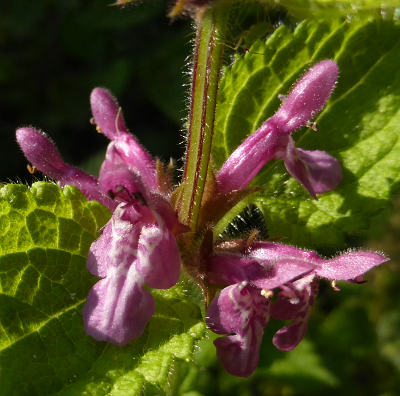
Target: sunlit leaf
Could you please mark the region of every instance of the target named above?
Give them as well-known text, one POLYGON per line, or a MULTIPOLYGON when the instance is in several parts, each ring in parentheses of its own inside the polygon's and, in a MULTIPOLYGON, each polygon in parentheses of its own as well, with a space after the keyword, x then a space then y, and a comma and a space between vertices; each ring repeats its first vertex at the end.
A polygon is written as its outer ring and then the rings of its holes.
POLYGON ((266 42, 256 42, 245 56, 237 60, 225 73, 221 85, 217 114, 214 155, 217 165, 221 164, 240 142, 276 111, 280 103, 277 95, 287 93, 294 82, 313 64, 323 59, 336 59, 340 69, 339 84, 324 110, 317 118, 319 133, 304 129, 293 135, 299 148, 324 150, 338 158, 343 168, 344 179, 333 192, 321 195, 317 201, 310 198, 302 187, 288 175, 281 161, 274 161, 268 164, 255 180, 253 184, 265 187, 263 191, 250 197, 220 224, 219 232, 246 203, 255 203, 264 213, 269 234, 302 246, 342 248, 349 245, 357 244, 373 231, 373 225, 386 217, 390 208, 390 199, 398 189, 400 178, 400 143, 398 139, 400 128, 400 23, 392 20, 373 19, 365 21, 309 21, 301 23, 294 32, 282 25, 266 42))
POLYGON ((156 303, 156 313, 146 329, 144 336, 124 348, 96 341, 85 334, 81 313, 88 291, 97 279, 91 276, 86 269, 86 257, 90 244, 98 236, 97 232, 109 218, 110 212, 95 201, 88 202, 76 187, 68 186, 63 190, 51 183, 37 182, 30 189, 23 185, 6 185, 0 189, 0 381, 0 395, 46 395, 58 392, 64 395, 137 395, 146 389, 167 390, 176 359, 190 360, 195 341, 202 336, 204 329, 199 308, 195 303, 191 303, 188 295, 193 286, 183 282, 168 291, 153 291, 156 303))

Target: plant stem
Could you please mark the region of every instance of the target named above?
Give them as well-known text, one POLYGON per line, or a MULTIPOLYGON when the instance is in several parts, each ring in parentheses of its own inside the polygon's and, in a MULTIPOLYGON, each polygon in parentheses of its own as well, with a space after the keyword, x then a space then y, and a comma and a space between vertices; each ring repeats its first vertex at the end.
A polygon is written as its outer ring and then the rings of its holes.
POLYGON ((190 226, 192 231, 197 231, 197 223, 209 165, 214 128, 214 123, 217 92, 222 62, 223 44, 220 37, 226 18, 226 14, 211 7, 197 20, 197 32, 193 62, 191 95, 188 136, 184 172, 183 185, 180 198, 179 215, 181 222, 190 226))

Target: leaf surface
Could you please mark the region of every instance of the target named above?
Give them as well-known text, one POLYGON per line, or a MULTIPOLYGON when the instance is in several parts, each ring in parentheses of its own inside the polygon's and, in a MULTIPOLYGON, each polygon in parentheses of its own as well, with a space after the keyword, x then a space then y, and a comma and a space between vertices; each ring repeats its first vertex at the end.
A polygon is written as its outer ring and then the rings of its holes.
POLYGON ((124 348, 96 341, 85 334, 81 313, 88 291, 97 280, 86 271, 87 252, 98 231, 110 217, 110 212, 97 202, 88 202, 78 189, 69 185, 62 190, 51 183, 37 182, 30 188, 23 185, 5 185, 0 190, 0 369, 0 395, 46 395, 51 394, 74 395, 135 395, 147 390, 164 393, 168 389, 176 359, 190 359, 195 341, 202 336, 204 329, 199 308, 195 303, 188 302, 188 289, 194 287, 184 282, 167 291, 153 291, 156 303, 156 311, 143 336, 124 348))
POLYGON ((389 0, 384 2, 375 0, 293 0, 278 0, 277 3, 287 8, 289 12, 300 18, 321 16, 328 17, 359 13, 367 15, 379 14, 380 12, 392 14, 399 5, 398 0, 389 0))
POLYGON ((321 195, 318 200, 311 199, 297 181, 290 177, 281 161, 273 161, 267 164, 252 184, 264 187, 261 193, 253 194, 220 222, 217 232, 221 232, 233 217, 249 203, 254 203, 263 211, 270 237, 282 238, 286 242, 312 248, 336 249, 359 244, 373 232, 375 225, 385 220, 390 209, 390 199, 398 190, 400 179, 400 61, 400 25, 397 21, 372 18, 368 20, 356 20, 350 23, 342 20, 324 21, 307 21, 300 24, 293 32, 285 26, 281 26, 264 42, 256 42, 244 57, 238 59, 227 69, 221 82, 217 112, 214 148, 214 158, 218 168, 247 135, 254 131, 277 110, 280 104, 278 94, 288 94, 293 83, 312 65, 323 59, 333 59, 339 64, 340 74, 336 89, 322 113, 317 117, 318 133, 304 128, 293 135, 297 146, 302 148, 323 150, 338 158, 342 166, 344 179, 333 192, 321 195))

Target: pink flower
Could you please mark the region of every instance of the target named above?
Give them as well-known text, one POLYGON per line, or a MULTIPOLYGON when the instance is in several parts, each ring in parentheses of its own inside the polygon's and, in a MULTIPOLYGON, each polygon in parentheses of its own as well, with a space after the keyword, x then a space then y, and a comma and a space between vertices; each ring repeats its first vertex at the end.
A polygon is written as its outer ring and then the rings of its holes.
POLYGON ((116 187, 108 184, 106 180, 110 181, 112 185, 119 182, 119 177, 109 177, 109 173, 119 172, 118 176, 123 175, 124 182, 128 183, 132 187, 134 182, 131 175, 133 172, 145 185, 146 189, 158 192, 158 187, 156 173, 156 169, 154 161, 144 148, 137 142, 133 135, 130 134, 125 124, 122 112, 116 100, 107 90, 100 88, 95 88, 91 94, 90 99, 93 117, 98 129, 111 140, 107 150, 106 158, 101 168, 99 179, 103 190, 112 190, 116 187))
POLYGON ((225 287, 211 303, 206 318, 208 326, 218 334, 231 334, 215 341, 218 356, 227 371, 233 375, 246 377, 252 374, 258 363, 259 350, 265 327, 270 316, 279 320, 293 320, 290 324, 284 327, 275 334, 273 341, 277 349, 286 350, 294 349, 305 335, 308 320, 318 289, 318 278, 325 278, 331 280, 359 280, 364 273, 388 260, 382 255, 374 252, 356 251, 343 254, 332 259, 323 259, 314 252, 272 242, 256 242, 245 252, 218 253, 210 258, 208 272, 208 281, 225 287), (271 303, 273 294, 272 289, 282 288, 275 302, 271 303))
MULTIPOLYGON (((279 294, 277 299, 271 307, 271 316, 276 319, 281 320, 292 320, 292 322, 278 331, 273 338, 273 342, 276 347, 281 350, 292 350, 298 345, 304 336, 307 328, 308 319, 311 312, 312 306, 318 293, 318 287, 319 279, 323 278, 333 281, 341 280, 356 283, 360 283, 364 274, 376 266, 388 261, 384 255, 372 252, 364 251, 352 251, 333 258, 329 260, 323 259, 314 253, 310 257, 310 261, 315 267, 314 271, 307 276, 296 281, 288 283, 279 294)), ((293 250, 293 254, 300 254, 293 250)))
POLYGON ((276 113, 261 125, 259 129, 248 137, 230 156, 218 172, 217 178, 220 193, 224 193, 245 188, 269 160, 276 158, 283 159, 286 167, 290 174, 298 180, 315 199, 317 194, 332 190, 341 181, 342 175, 338 161, 328 154, 322 151, 308 151, 296 148, 290 134, 302 126, 306 125, 323 107, 334 89, 338 74, 338 68, 335 62, 330 60, 325 60, 316 65, 299 81, 276 113))
POLYGON ((101 236, 91 246, 88 258, 88 268, 91 273, 102 278, 90 291, 83 313, 86 332, 98 340, 105 341, 120 345, 125 345, 142 334, 148 321, 154 313, 154 302, 150 292, 142 288, 145 284, 152 288, 164 289, 172 287, 179 280, 180 266, 180 258, 174 235, 156 209, 133 200, 132 202, 119 204, 110 221, 105 227, 101 236))
POLYGON ((219 171, 201 208, 203 218, 198 230, 189 230, 180 223, 170 201, 170 192, 160 167, 128 131, 118 104, 109 92, 100 88, 94 89, 90 97, 93 116, 98 130, 111 139, 98 179, 64 162, 52 142, 45 134, 32 128, 17 129, 17 141, 29 161, 45 174, 57 180, 60 186, 75 184, 88 198, 97 200, 113 211, 112 218, 104 227, 99 238, 91 245, 87 262, 88 271, 101 279, 90 290, 83 314, 86 332, 97 340, 124 345, 141 335, 154 312, 154 300, 148 288, 164 289, 172 287, 179 280, 181 259, 175 236, 182 232, 191 231, 180 242, 186 268, 206 291, 222 289, 208 307, 206 321, 209 328, 223 336, 214 341, 218 356, 227 371, 236 376, 247 377, 256 369, 264 330, 270 317, 292 321, 283 327, 274 335, 273 342, 278 349, 289 350, 295 348, 305 335, 308 321, 317 292, 320 278, 336 281, 360 282, 364 273, 388 260, 381 254, 364 251, 347 252, 331 259, 324 259, 314 252, 272 242, 260 241, 227 241, 214 246, 211 226, 234 204, 246 194, 245 188, 270 159, 283 159, 287 169, 315 198, 317 194, 332 190, 341 180, 341 169, 336 159, 321 151, 306 151, 295 147, 291 133, 311 120, 323 108, 337 81, 338 69, 335 62, 327 60, 317 64, 298 82, 277 112, 235 150, 219 171), (281 289, 274 300, 275 289, 281 289))
POLYGON ((142 334, 146 325, 154 311, 154 302, 150 292, 144 289, 144 285, 153 288, 163 289, 172 287, 179 280, 180 268, 180 258, 175 236, 182 229, 167 196, 158 185, 155 162, 146 151, 127 130, 118 104, 108 91, 97 87, 91 94, 91 103, 94 120, 99 130, 112 140, 108 147, 105 160, 101 168, 99 179, 65 163, 48 137, 33 128, 22 128, 17 131, 17 140, 22 150, 30 162, 42 172, 57 180, 60 185, 72 184, 80 188, 87 198, 97 200, 113 210, 112 218, 103 229, 102 234, 91 246, 87 264, 89 272, 102 279, 91 289, 83 313, 86 332, 98 340, 124 345, 142 334))
POLYGON ((27 128, 21 128, 16 131, 16 137, 19 145, 27 159, 39 170, 48 176, 56 180, 61 187, 68 184, 74 185, 80 189, 89 200, 96 200, 112 210, 116 207, 116 203, 104 192, 99 187, 98 180, 93 176, 88 174, 83 171, 64 162, 53 143, 45 133, 35 129, 26 127, 27 128))

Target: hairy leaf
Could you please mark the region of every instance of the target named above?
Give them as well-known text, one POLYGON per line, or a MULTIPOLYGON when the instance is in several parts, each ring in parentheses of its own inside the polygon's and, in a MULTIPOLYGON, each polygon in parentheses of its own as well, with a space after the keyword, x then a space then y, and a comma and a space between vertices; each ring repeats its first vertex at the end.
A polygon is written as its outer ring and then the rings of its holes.
POLYGON ((174 359, 190 359, 195 340, 201 336, 204 330, 198 305, 188 302, 187 291, 191 286, 183 282, 169 291, 152 291, 156 301, 156 313, 146 329, 144 336, 123 348, 96 341, 84 333, 81 312, 89 289, 97 280, 86 271, 86 257, 90 245, 97 236, 97 230, 103 226, 110 216, 109 211, 95 201, 88 202, 77 188, 66 186, 63 191, 53 184, 37 182, 30 189, 23 185, 5 185, 0 190, 0 365, 0 395, 44 395, 56 393, 66 395, 136 395, 146 389, 167 390, 173 371, 174 359))
POLYGON ((340 69, 338 85, 326 108, 317 118, 319 133, 304 129, 293 134, 299 148, 324 150, 338 158, 343 168, 344 179, 335 191, 319 196, 318 200, 311 199, 300 185, 288 175, 281 161, 271 161, 252 183, 264 187, 261 193, 255 194, 239 205, 220 223, 217 232, 221 231, 232 218, 249 203, 254 203, 264 212, 269 235, 302 246, 318 248, 344 248, 349 245, 357 245, 370 234, 376 224, 386 218, 390 207, 390 199, 398 190, 400 179, 400 67, 400 23, 392 20, 372 19, 352 21, 309 21, 301 23, 293 32, 283 25, 265 42, 256 42, 244 57, 239 59, 227 69, 221 83, 214 146, 214 157, 218 167, 243 139, 258 128, 264 120, 271 116, 280 105, 278 95, 288 93, 292 84, 313 64, 323 59, 336 59, 340 69))
POLYGON ((398 15, 399 9, 399 2, 395 0, 322 0, 270 0, 213 0, 214 4, 223 6, 240 7, 246 14, 246 10, 253 5, 261 5, 269 12, 279 9, 287 11, 291 15, 297 18, 329 18, 346 16, 347 17, 356 15, 363 17, 368 17, 382 15, 386 17, 390 17, 394 15, 398 15))
POLYGON ((383 2, 375 0, 313 0, 279 0, 277 3, 287 8, 289 12, 296 16, 304 18, 304 17, 327 16, 332 17, 333 14, 337 16, 351 14, 356 12, 369 15, 374 13, 378 14, 382 9, 386 13, 392 13, 399 5, 398 0, 390 0, 383 2))

